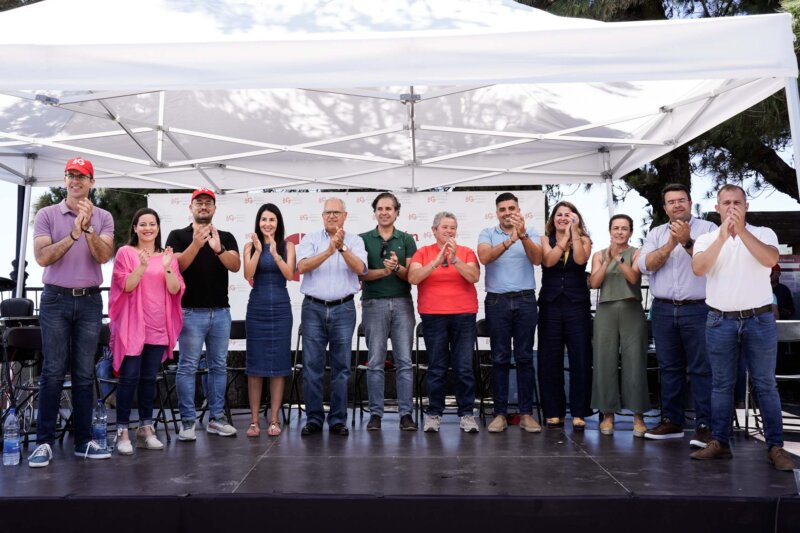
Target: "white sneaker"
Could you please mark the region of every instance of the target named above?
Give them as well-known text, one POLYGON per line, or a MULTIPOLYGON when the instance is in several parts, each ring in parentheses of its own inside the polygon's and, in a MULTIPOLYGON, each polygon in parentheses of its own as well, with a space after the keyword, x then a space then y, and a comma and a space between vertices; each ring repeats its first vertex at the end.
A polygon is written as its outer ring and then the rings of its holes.
POLYGON ((473 415, 465 415, 460 417, 460 429, 467 433, 479 433, 479 427, 473 415))
POLYGON ((53 456, 52 450, 49 444, 46 443, 40 444, 28 458, 28 466, 32 468, 39 468, 48 466, 53 456))
POLYGON ((236 428, 231 425, 224 419, 220 419, 218 420, 214 419, 209 421, 206 430, 209 433, 227 437, 228 436, 234 436, 237 432, 236 428))
POLYGON ((116 433, 115 447, 119 455, 133 455, 133 447, 131 442, 128 436, 128 429, 118 429, 116 433), (124 439, 121 437, 125 435, 124 439))
POLYGON ((424 417, 424 424, 423 431, 431 433, 435 432, 439 432, 440 427, 441 423, 441 417, 438 415, 427 415, 427 413, 424 417))
POLYGON ((192 441, 196 441, 196 433, 195 429, 196 425, 196 422, 194 422, 189 425, 183 424, 181 430, 178 435, 179 440, 185 442, 192 441))

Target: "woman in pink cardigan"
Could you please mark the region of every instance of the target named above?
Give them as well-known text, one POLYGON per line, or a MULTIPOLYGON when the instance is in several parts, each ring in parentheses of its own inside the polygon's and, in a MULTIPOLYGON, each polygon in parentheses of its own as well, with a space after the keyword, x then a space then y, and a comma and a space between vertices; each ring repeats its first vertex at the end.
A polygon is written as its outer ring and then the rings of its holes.
POLYGON ((153 450, 162 450, 164 446, 156 437, 152 421, 157 373, 160 365, 165 359, 170 358, 182 326, 181 298, 185 287, 176 259, 170 247, 161 249, 160 218, 153 209, 143 208, 134 213, 128 244, 120 248, 115 257, 109 301, 109 315, 111 322, 113 365, 115 373, 119 375, 117 394, 117 436, 116 449, 120 455, 132 455, 133 449, 128 433, 129 419, 134 393, 138 391, 139 428, 137 432, 137 447, 153 450))

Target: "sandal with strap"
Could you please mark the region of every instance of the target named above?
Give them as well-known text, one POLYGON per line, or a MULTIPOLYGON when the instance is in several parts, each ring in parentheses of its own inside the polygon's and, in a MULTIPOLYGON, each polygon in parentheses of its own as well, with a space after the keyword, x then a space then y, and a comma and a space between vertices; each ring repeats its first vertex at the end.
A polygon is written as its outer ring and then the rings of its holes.
POLYGON ((282 431, 279 423, 277 422, 270 422, 270 424, 268 430, 268 435, 274 437, 274 436, 278 436, 280 435, 282 431))
POLYGON ((258 437, 260 434, 260 429, 258 424, 256 423, 251 423, 248 428, 246 435, 248 437, 258 437))

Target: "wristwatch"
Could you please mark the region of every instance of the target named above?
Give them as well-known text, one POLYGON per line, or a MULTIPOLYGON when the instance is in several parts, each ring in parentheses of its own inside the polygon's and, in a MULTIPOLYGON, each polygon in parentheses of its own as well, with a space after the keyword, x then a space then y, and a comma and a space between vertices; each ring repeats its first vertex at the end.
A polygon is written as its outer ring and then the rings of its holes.
POLYGON ((90 225, 86 228, 82 228, 82 230, 84 233, 91 234, 95 232, 93 225, 90 225))
POLYGON ((526 232, 519 235, 518 236, 520 240, 529 238, 528 237, 528 233, 526 232))
POLYGON ((393 269, 392 271, 396 273, 399 272, 400 268, 400 264, 397 264, 393 269))
POLYGON ((341 248, 339 249, 340 253, 343 253, 349 251, 349 249, 346 244, 343 244, 341 248))
POLYGON ((226 251, 227 251, 224 245, 220 244, 220 251, 215 253, 215 255, 219 256, 220 255, 226 251))
POLYGON ((684 245, 683 244, 684 249, 688 250, 692 248, 695 242, 694 239, 690 238, 689 238, 684 245))

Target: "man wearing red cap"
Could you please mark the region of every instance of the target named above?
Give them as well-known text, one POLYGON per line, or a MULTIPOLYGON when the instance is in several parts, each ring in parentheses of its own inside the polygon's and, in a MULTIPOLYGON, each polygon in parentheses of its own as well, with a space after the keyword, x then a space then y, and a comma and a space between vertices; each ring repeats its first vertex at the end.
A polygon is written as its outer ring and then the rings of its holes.
POLYGON ((237 242, 231 233, 218 230, 212 223, 216 207, 216 195, 211 189, 201 188, 193 192, 189 207, 194 222, 185 228, 171 231, 165 245, 180 254, 178 261, 186 286, 182 301, 184 317, 183 326, 179 339, 179 359, 176 382, 182 426, 178 439, 185 442, 196 440, 195 378, 204 342, 209 371, 208 382, 208 395, 210 420, 206 428, 208 433, 233 437, 237 431, 225 417, 224 408, 227 368, 227 353, 231 323, 228 295, 228 273, 239 271, 240 259, 237 242))
POLYGON ((113 254, 114 221, 110 213, 93 205, 88 196, 95 182, 92 162, 76 156, 67 162, 64 179, 67 195, 59 204, 43 208, 36 214, 34 230, 34 252, 37 263, 44 268, 43 280, 44 288, 40 302, 43 361, 39 389, 39 408, 37 422, 37 447, 29 458, 29 467, 46 467, 52 458, 51 446, 55 439, 56 424, 65 374, 68 370, 71 374, 75 438, 75 455, 92 459, 106 459, 111 456, 107 449, 101 449, 91 439, 91 420, 94 395, 93 384, 94 361, 101 325, 103 306, 99 286, 102 282, 101 264, 106 263, 113 254))

